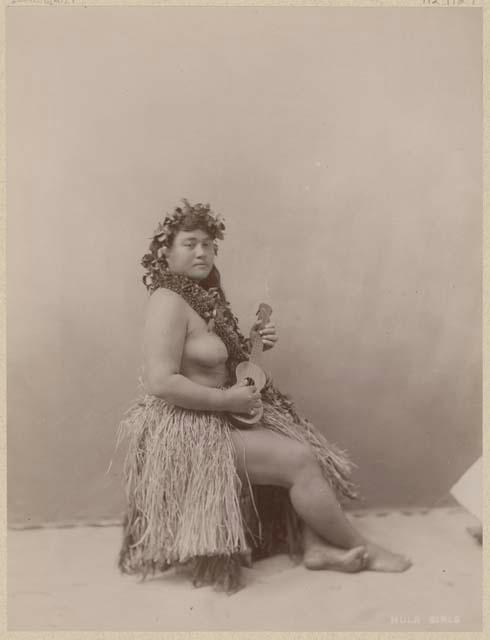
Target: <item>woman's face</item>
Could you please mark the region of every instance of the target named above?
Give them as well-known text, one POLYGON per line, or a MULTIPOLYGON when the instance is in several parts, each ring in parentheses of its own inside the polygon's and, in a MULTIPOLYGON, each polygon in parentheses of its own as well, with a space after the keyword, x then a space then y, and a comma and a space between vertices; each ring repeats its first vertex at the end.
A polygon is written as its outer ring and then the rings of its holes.
POLYGON ((212 238, 204 231, 200 229, 196 229, 192 231, 178 231, 175 236, 171 247, 164 252, 166 256, 169 268, 172 272, 186 275, 191 278, 198 280, 205 279, 211 271, 214 263, 214 248, 212 238))

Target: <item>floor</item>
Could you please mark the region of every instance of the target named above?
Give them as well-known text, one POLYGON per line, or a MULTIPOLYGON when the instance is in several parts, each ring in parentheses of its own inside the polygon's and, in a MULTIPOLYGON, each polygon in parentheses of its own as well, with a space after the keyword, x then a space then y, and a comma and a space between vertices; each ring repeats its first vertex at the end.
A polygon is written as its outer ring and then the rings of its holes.
POLYGON ((12 530, 8 531, 8 630, 192 631, 226 630, 239 631, 387 631, 479 631, 482 627, 482 548, 466 530, 476 519, 461 507, 449 507, 429 510, 349 512, 349 516, 361 532, 374 540, 411 557, 415 565, 402 575, 365 572, 350 574, 331 571, 312 572, 282 556, 264 560, 245 570, 247 587, 232 596, 214 592, 210 587, 194 589, 183 576, 171 572, 140 582, 137 577, 120 575, 115 567, 122 530, 117 526, 12 530))

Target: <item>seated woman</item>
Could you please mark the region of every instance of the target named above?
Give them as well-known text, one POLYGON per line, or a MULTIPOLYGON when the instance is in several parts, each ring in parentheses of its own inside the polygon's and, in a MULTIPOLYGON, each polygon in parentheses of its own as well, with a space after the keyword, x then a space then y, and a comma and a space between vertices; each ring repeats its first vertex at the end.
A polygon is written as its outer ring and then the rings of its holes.
MULTIPOLYGON (((365 570, 402 572, 412 564, 407 558, 384 549, 363 537, 344 514, 340 502, 357 496, 350 478, 352 463, 345 453, 329 442, 308 420, 297 414, 293 403, 268 380, 263 392, 236 380, 235 366, 248 358, 251 342, 243 337, 221 286, 220 275, 214 263, 218 239, 223 239, 224 220, 202 204, 191 206, 185 199, 159 226, 141 263, 147 271, 142 280, 150 293, 144 336, 144 395, 130 407, 120 425, 120 435, 127 435, 129 443, 125 464, 126 489, 128 506, 119 565, 123 572, 143 574, 173 567, 190 567, 195 585, 211 583, 230 592, 240 588, 241 565, 285 550, 294 557, 302 557, 306 568, 355 572, 365 570), (229 413, 252 414, 262 408, 261 421, 248 430, 236 429, 229 413)), ((278 342, 275 326, 270 322, 260 330, 265 350, 278 342)), ((252 330, 256 336, 260 326, 256 322, 252 330)))

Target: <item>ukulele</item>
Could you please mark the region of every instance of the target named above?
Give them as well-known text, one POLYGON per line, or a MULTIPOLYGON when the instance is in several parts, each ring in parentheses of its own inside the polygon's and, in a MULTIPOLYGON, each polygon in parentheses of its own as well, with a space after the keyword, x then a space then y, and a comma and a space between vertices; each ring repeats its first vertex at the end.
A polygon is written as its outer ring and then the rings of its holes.
MULTIPOLYGON (((251 341, 251 352, 248 360, 240 362, 235 369, 237 384, 243 381, 249 386, 255 385, 256 389, 260 392, 265 386, 267 379, 266 375, 258 363, 263 350, 263 345, 261 337, 256 330, 251 341)), ((229 420, 238 428, 245 429, 260 421, 264 412, 261 406, 254 414, 240 413, 228 413, 229 420)), ((257 315, 260 322, 259 330, 264 327, 269 320, 272 310, 270 306, 264 303, 260 303, 257 315)))

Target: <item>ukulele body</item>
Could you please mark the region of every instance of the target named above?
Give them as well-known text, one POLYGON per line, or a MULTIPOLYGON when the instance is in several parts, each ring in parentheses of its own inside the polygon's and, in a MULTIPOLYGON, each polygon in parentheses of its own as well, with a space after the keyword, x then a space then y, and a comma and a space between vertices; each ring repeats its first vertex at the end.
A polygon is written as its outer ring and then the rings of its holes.
POLYGON ((236 375, 237 383, 240 382, 246 378, 250 378, 253 380, 256 387, 259 392, 265 387, 266 381, 266 375, 262 369, 256 364, 252 362, 248 361, 243 361, 237 365, 236 370, 236 375))

